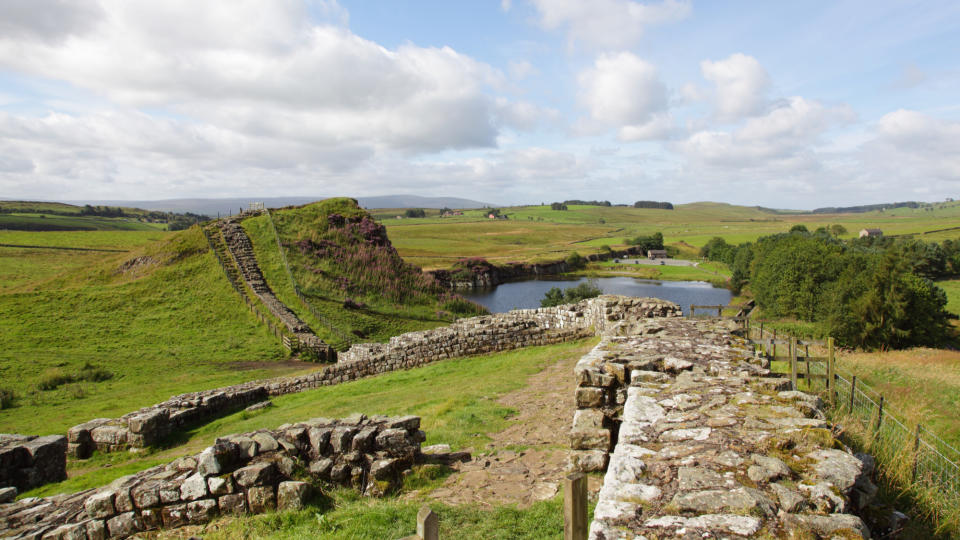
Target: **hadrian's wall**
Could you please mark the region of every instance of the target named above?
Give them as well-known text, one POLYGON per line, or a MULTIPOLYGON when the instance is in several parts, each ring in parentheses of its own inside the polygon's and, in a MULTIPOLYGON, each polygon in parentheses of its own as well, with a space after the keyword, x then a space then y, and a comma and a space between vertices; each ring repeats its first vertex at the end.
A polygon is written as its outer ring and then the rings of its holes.
POLYGON ((225 437, 198 454, 118 479, 106 487, 46 498, 29 498, 8 504, 0 504, 0 536, 14 538, 97 540, 109 538, 124 538, 142 531, 203 523, 220 514, 260 513, 272 509, 299 509, 309 495, 311 485, 320 482, 352 486, 368 495, 379 495, 400 486, 404 474, 420 457, 420 444, 424 439, 419 417, 412 416, 395 418, 355 416, 337 420, 319 418, 279 428, 225 437))
POLYGON ((572 463, 584 470, 606 470, 590 530, 590 539, 693 538, 870 538, 870 530, 858 514, 876 515, 867 509, 878 489, 870 480, 874 460, 868 456, 851 454, 834 438, 821 412, 818 397, 789 390, 789 379, 775 378, 723 321, 661 320, 626 324, 614 331, 577 364, 577 410, 571 432, 572 463))
POLYGON ((116 419, 97 419, 71 428, 67 434, 70 454, 81 458, 88 457, 94 450, 113 451, 124 448, 148 446, 188 425, 221 416, 271 396, 294 393, 400 369, 408 369, 444 359, 556 343, 599 334, 627 317, 679 317, 682 313, 676 304, 656 299, 605 295, 579 303, 559 307, 512 311, 508 313, 462 319, 449 326, 425 331, 407 333, 390 339, 389 343, 355 345, 339 356, 339 361, 316 372, 296 377, 284 377, 251 382, 213 390, 179 395, 159 404, 144 408, 116 419))

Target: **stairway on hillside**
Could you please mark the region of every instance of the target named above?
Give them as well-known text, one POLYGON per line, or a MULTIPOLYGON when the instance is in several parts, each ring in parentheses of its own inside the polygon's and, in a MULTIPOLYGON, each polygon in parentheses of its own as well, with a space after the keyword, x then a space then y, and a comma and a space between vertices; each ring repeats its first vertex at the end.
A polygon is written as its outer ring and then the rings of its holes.
POLYGON ((220 220, 218 224, 228 251, 239 269, 240 276, 250 287, 254 293, 269 310, 276 317, 297 337, 302 347, 317 351, 324 357, 333 354, 330 346, 317 337, 306 322, 301 319, 275 295, 268 285, 256 259, 250 239, 236 218, 226 218, 220 220))

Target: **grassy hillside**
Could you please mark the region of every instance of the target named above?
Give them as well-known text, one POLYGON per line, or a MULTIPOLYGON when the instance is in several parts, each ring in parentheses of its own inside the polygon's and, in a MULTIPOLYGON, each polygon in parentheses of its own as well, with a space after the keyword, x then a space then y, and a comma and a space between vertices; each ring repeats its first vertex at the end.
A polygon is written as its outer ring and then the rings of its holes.
POLYGON ((65 216, 49 214, 37 214, 5 213, 0 215, 0 229, 28 231, 139 231, 158 230, 165 230, 166 224, 140 222, 133 218, 111 218, 91 216, 65 216))
POLYGON ((118 416, 182 392, 210 388, 304 369, 305 365, 286 365, 279 345, 253 317, 225 279, 199 229, 194 228, 145 244, 154 238, 144 233, 12 233, 19 242, 34 245, 71 243, 80 245, 132 250, 128 252, 73 252, 58 250, 16 250, 0 247, 0 277, 6 278, 0 296, 0 386, 12 390, 17 396, 12 408, 0 409, 0 432, 39 433, 63 433, 68 427, 93 418, 118 416), (66 271, 51 270, 65 260, 66 271))
POLYGON ((811 230, 838 223, 847 229, 846 237, 855 237, 862 228, 879 227, 888 235, 912 234, 923 240, 934 241, 960 237, 960 202, 936 204, 926 208, 908 208, 852 214, 813 214, 773 212, 757 208, 707 202, 678 205, 674 210, 572 205, 566 210, 551 210, 550 205, 501 208, 508 220, 488 220, 482 210, 465 211, 463 216, 441 218, 429 212, 426 218, 393 218, 402 212, 380 214, 394 244, 405 259, 428 268, 449 267, 458 257, 471 256, 485 257, 498 262, 555 259, 573 251, 583 254, 597 251, 603 245, 620 246, 624 238, 662 232, 666 242, 691 256, 712 237, 720 236, 735 244, 754 240, 761 236, 787 231, 799 223, 811 230))
MULTIPOLYGON (((272 216, 294 276, 309 301, 333 327, 354 336, 359 341, 384 341, 393 335, 448 324, 453 316, 467 316, 479 313, 475 307, 458 302, 417 269, 402 260, 393 248, 383 229, 350 199, 331 199, 302 207, 273 211, 272 216)), ((243 226, 253 240, 257 257, 270 285, 281 299, 311 325, 322 338, 341 348, 346 348, 343 340, 310 312, 295 295, 292 283, 282 263, 278 246, 267 215, 244 220, 243 226)))

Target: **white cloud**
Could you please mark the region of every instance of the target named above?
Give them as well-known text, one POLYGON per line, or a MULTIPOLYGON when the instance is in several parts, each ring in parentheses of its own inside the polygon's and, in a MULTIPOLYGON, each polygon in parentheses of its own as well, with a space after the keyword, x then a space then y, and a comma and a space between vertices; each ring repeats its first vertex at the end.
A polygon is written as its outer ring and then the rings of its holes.
POLYGON ((701 62, 701 70, 704 77, 715 85, 716 95, 716 112, 721 119, 733 120, 762 113, 767 105, 766 95, 770 82, 767 72, 755 58, 737 52, 724 60, 714 61, 705 60, 701 62))
POLYGON ((633 141, 656 140, 668 139, 675 131, 675 122, 672 116, 667 113, 658 113, 645 123, 624 126, 619 129, 618 134, 618 138, 622 141, 629 142, 633 141))
MULTIPOLYGON (((90 31, 58 41, 25 37, 23 32, 0 35, 0 66, 64 82, 99 93, 114 102, 137 107, 164 107, 197 120, 255 136, 289 137, 316 144, 350 144, 360 142, 379 148, 425 151, 495 145, 497 129, 491 88, 500 84, 503 76, 491 67, 446 47, 429 49, 406 44, 392 51, 337 26, 312 25, 304 3, 298 1, 248 0, 241 2, 215 2, 102 0, 103 15, 90 31)), ((339 19, 347 17, 335 2, 318 3, 319 10, 339 19)))
POLYGON ((818 102, 798 97, 792 97, 777 106, 765 115, 749 119, 741 126, 732 132, 704 130, 695 133, 679 145, 681 152, 690 159, 700 164, 724 168, 775 168, 789 171, 817 167, 817 162, 813 150, 820 136, 830 127, 853 120, 854 115, 848 107, 826 107, 818 102))
POLYGON ((677 21, 687 17, 691 11, 690 1, 678 0, 666 0, 656 3, 644 3, 628 0, 595 0, 588 2, 580 0, 531 0, 540 15, 540 24, 547 29, 565 28, 571 42, 578 41, 605 48, 620 48, 632 45, 640 39, 646 26, 677 21))
POLYGON ((61 42, 71 35, 83 34, 89 31, 103 15, 99 6, 91 2, 76 2, 68 0, 4 0, 0 5, 0 36, 5 36, 9 39, 33 39, 49 42, 61 42))
POLYGON ((538 73, 538 71, 530 62, 523 60, 511 61, 508 64, 508 71, 511 77, 516 80, 522 80, 530 76, 538 73))
POLYGON ((614 54, 601 54, 595 61, 593 67, 581 72, 578 78, 581 102, 589 111, 592 120, 599 125, 618 128, 629 127, 627 139, 648 138, 640 134, 652 134, 660 129, 650 123, 662 124, 668 101, 666 86, 661 82, 654 66, 628 51, 614 54))
POLYGON ((871 182, 890 187, 908 185, 933 187, 934 183, 946 190, 949 184, 950 193, 955 193, 960 187, 960 122, 941 120, 917 111, 900 109, 884 115, 872 129, 873 138, 863 145, 858 156, 863 167, 871 176, 871 182))

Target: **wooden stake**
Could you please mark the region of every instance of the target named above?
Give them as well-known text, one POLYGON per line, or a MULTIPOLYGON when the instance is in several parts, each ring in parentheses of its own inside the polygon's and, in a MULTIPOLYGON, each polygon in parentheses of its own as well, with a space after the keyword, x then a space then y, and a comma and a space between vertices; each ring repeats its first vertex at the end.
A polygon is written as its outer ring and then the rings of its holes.
POLYGON ((574 473, 566 476, 564 484, 564 540, 586 540, 588 531, 587 516, 587 477, 582 473, 574 473))
POLYGON ((422 506, 417 515, 417 536, 423 540, 438 540, 439 536, 438 527, 438 517, 428 506, 422 506))

